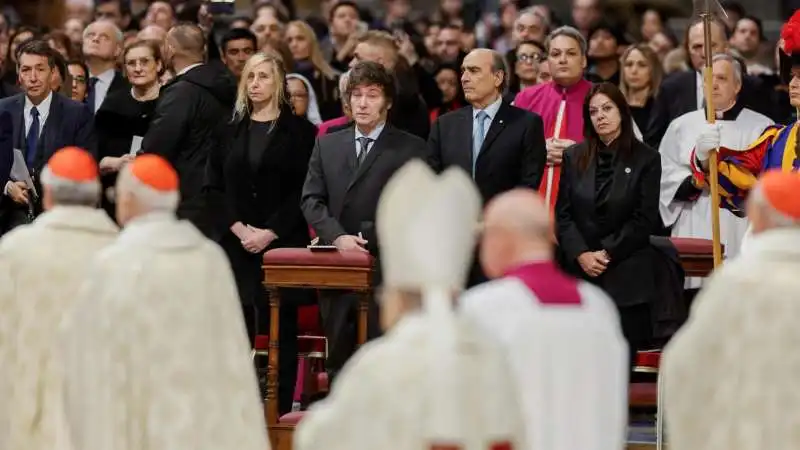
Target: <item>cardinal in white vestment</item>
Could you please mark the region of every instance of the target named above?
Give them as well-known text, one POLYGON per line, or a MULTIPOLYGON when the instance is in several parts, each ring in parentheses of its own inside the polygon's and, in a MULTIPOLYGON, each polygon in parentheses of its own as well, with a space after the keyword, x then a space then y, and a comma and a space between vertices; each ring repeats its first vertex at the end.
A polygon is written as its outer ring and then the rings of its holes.
POLYGON ((771 171, 763 175, 749 197, 746 208, 753 228, 753 236, 746 254, 724 264, 703 288, 695 301, 688 321, 666 347, 662 361, 662 375, 669 448, 679 450, 795 450, 800 448, 800 359, 797 354, 800 343, 800 328, 796 325, 800 312, 800 195, 800 173, 771 171))
POLYGON ((495 280, 469 290, 460 300, 460 312, 480 325, 483 332, 500 340, 509 354, 522 401, 529 450, 621 450, 625 446, 627 427, 629 355, 627 342, 622 334, 619 317, 614 303, 601 289, 562 273, 552 260, 552 240, 547 208, 533 190, 516 189, 496 197, 486 208, 481 245, 481 263, 486 274, 495 280))
MULTIPOLYGON (((682 115, 670 124, 658 148, 662 158, 662 171, 660 201, 660 211, 664 226, 672 227, 671 236, 711 239, 711 201, 709 189, 697 185, 692 175, 691 160, 693 150, 709 152, 710 148, 707 143, 714 140, 707 137, 708 129, 704 109, 682 115)), ((714 57, 713 70, 714 74, 713 101, 717 115, 716 128, 717 132, 716 141, 728 148, 745 148, 773 123, 768 117, 742 107, 737 99, 741 86, 742 69, 738 62, 728 54, 719 54, 714 57)), ((727 258, 735 257, 748 227, 747 219, 736 216, 728 210, 720 210, 720 234, 727 258)), ((687 277, 685 287, 689 289, 699 288, 703 282, 701 278, 687 277)))
POLYGON ((62 339, 65 358, 65 407, 75 450, 269 450, 265 421, 234 278, 225 255, 216 244, 206 239, 190 222, 176 219, 175 211, 179 200, 178 175, 165 159, 151 153, 139 156, 121 170, 117 182, 117 219, 124 227, 115 243, 96 256, 73 312, 65 320, 62 339))
POLYGON ((481 202, 479 193, 468 175, 460 169, 448 169, 439 178, 419 159, 405 165, 390 180, 381 196, 377 212, 377 229, 380 239, 384 283, 381 304, 381 322, 387 334, 361 347, 345 367, 327 399, 314 405, 299 424, 294 437, 294 450, 518 450, 524 448, 524 427, 511 372, 503 351, 489 340, 472 324, 457 317, 452 310, 453 296, 463 288, 470 266, 481 202))
POLYGON ((62 318, 71 308, 91 260, 97 252, 112 243, 118 232, 117 226, 102 209, 96 209, 101 193, 97 164, 89 152, 69 146, 54 153, 41 173, 42 198, 45 211, 33 223, 13 229, 0 242, 0 399, 0 449, 61 450, 70 448, 61 403, 60 365, 57 331, 62 318))

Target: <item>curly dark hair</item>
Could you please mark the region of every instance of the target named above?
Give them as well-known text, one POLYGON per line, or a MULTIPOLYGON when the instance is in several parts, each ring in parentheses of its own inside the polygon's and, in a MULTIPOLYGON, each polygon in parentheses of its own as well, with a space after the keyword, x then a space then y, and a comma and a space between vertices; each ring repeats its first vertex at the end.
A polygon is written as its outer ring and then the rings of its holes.
POLYGON ((363 61, 356 64, 350 71, 349 77, 345 94, 349 98, 354 88, 361 86, 366 86, 375 85, 382 88, 384 96, 389 103, 393 102, 395 95, 395 78, 380 64, 375 62, 363 61))

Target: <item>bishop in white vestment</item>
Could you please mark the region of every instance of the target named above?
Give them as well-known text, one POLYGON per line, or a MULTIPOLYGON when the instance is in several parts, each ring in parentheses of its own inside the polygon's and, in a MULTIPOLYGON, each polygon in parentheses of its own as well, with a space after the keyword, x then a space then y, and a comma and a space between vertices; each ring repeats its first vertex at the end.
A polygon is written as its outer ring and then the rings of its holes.
POLYGON ((747 203, 747 213, 753 227, 753 236, 746 253, 722 266, 699 293, 688 321, 671 340, 664 352, 661 369, 664 391, 668 445, 671 449, 732 450, 792 450, 800 448, 800 359, 797 354, 800 343, 800 328, 796 325, 800 312, 800 195, 800 173, 771 171, 761 178, 747 203))
POLYGON ((0 399, 0 449, 57 450, 70 448, 63 415, 57 330, 62 318, 71 308, 91 260, 99 251, 112 243, 119 229, 103 210, 95 207, 101 195, 97 163, 87 151, 76 148, 64 148, 53 154, 41 174, 42 198, 45 211, 33 223, 16 228, 0 239, 0 399))
POLYGON ((500 339, 509 354, 522 401, 529 450, 621 450, 625 447, 627 428, 629 354, 615 304, 600 288, 562 273, 553 262, 550 224, 546 207, 534 191, 519 189, 500 195, 486 207, 480 260, 486 274, 495 280, 471 289, 460 299, 461 313, 478 323, 485 334, 500 339))
POLYGON ((175 212, 179 198, 177 173, 162 157, 150 154, 138 156, 120 172, 117 184, 117 219, 124 227, 116 242, 96 257, 72 314, 65 319, 62 350, 65 355, 65 405, 75 450, 269 450, 265 421, 235 282, 225 255, 218 246, 204 237, 190 222, 176 219, 175 212))
POLYGON ((399 170, 385 187, 377 211, 377 223, 383 267, 384 287, 381 303, 381 318, 386 334, 362 347, 345 366, 327 399, 314 405, 299 424, 294 437, 294 450, 518 450, 524 448, 524 428, 515 385, 502 349, 494 345, 472 324, 454 315, 452 308, 453 295, 463 288, 469 269, 481 199, 468 175, 460 169, 449 169, 439 178, 422 161, 414 160, 399 170))
MULTIPOLYGON (((672 227, 671 236, 711 239, 711 201, 709 189, 697 185, 692 175, 691 161, 693 149, 708 150, 706 134, 708 129, 704 110, 697 110, 682 115, 670 124, 658 148, 662 158, 662 171, 660 201, 660 211, 664 226, 672 227)), ((729 55, 719 54, 714 57, 714 103, 717 113, 717 125, 722 145, 727 148, 745 148, 758 137, 773 122, 767 117, 743 107, 736 101, 741 85, 741 68, 729 55)), ((725 257, 730 258, 735 257, 748 227, 747 219, 736 216, 728 210, 720 210, 720 228, 721 240, 725 247, 725 257)), ((702 279, 693 277, 686 280, 686 288, 697 289, 702 283, 702 279)))

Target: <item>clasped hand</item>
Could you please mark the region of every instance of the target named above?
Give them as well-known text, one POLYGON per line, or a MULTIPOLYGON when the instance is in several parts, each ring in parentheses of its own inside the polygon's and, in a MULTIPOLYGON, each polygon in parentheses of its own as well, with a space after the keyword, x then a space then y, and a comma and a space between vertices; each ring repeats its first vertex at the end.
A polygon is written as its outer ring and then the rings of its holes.
POLYGON ((547 163, 551 165, 558 165, 562 163, 564 150, 576 143, 572 140, 551 138, 546 141, 547 155, 547 163))
POLYGON ((259 253, 268 247, 278 237, 271 229, 262 229, 254 227, 250 225, 244 225, 240 223, 237 223, 232 231, 239 238, 244 249, 251 253, 259 253))
POLYGON ((610 258, 608 254, 605 250, 600 251, 586 252, 582 253, 578 258, 578 262, 584 272, 591 277, 596 277, 605 272, 610 262, 610 258))

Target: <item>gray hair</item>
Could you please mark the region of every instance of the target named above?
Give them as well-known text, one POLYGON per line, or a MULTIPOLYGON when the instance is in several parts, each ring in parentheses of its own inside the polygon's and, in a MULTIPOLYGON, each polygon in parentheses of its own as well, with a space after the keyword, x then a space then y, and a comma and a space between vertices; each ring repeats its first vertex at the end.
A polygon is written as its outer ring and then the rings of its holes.
POLYGON ((85 39, 88 33, 89 28, 93 25, 97 23, 104 23, 110 25, 114 33, 114 36, 118 45, 121 45, 124 39, 124 35, 122 31, 114 23, 110 21, 105 19, 101 19, 93 22, 88 25, 83 31, 82 38, 85 39))
POLYGON ((712 64, 721 61, 726 61, 730 63, 733 69, 734 77, 738 84, 742 85, 743 75, 743 70, 742 65, 736 57, 729 53, 716 53, 712 58, 712 64))
POLYGON ((777 210, 769 203, 764 195, 762 186, 759 182, 752 190, 748 198, 748 202, 752 202, 760 207, 764 213, 769 223, 769 228, 789 228, 800 227, 800 220, 789 217, 777 210))
POLYGON ((492 73, 500 72, 504 73, 499 88, 499 93, 504 94, 508 88, 509 80, 509 72, 506 60, 504 56, 499 52, 495 50, 491 49, 490 50, 492 57, 492 73))
POLYGON ((551 24, 549 18, 546 17, 538 11, 536 6, 530 6, 521 10, 518 14, 515 20, 515 25, 523 16, 530 15, 539 18, 543 22, 545 29, 549 29, 551 24))
POLYGON ((549 53, 550 49, 550 45, 553 40, 558 37, 561 36, 569 37, 578 42, 582 56, 586 56, 587 52, 587 41, 579 30, 570 26, 562 26, 550 32, 545 41, 545 47, 549 53))
POLYGON ((46 165, 41 174, 41 185, 50 187, 50 193, 54 204, 62 206, 86 206, 93 207, 97 206, 100 200, 101 192, 101 186, 99 181, 95 180, 91 182, 77 182, 54 176, 46 165))

